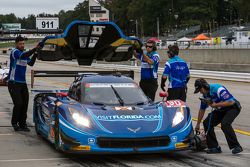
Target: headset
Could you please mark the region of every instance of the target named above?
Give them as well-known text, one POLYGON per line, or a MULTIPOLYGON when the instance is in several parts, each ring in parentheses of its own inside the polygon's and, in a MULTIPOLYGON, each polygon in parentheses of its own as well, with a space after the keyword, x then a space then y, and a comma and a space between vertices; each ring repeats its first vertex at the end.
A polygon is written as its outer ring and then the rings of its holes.
POLYGON ((153 46, 153 51, 156 51, 157 49, 156 42, 153 40, 148 40, 147 43, 151 43, 153 46))
POLYGON ((206 81, 207 80, 202 79, 201 82, 202 86, 204 89, 209 90, 210 86, 206 81))
POLYGON ((203 88, 207 90, 209 90, 210 86, 205 79, 201 78, 200 78, 196 80, 195 83, 195 88, 197 86, 201 88, 203 88))

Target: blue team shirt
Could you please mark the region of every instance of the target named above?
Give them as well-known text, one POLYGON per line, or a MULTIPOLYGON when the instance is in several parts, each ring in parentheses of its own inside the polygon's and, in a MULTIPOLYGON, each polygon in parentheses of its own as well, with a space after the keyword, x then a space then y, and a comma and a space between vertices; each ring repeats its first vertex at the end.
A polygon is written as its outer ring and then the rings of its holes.
POLYGON ((169 83, 168 88, 181 88, 186 87, 187 82, 187 78, 190 74, 188 67, 186 62, 178 56, 176 55, 168 60, 165 65, 165 70, 164 68, 163 76, 165 76, 169 78, 169 83))
POLYGON ((159 54, 155 51, 154 51, 150 53, 145 52, 147 53, 145 53, 153 62, 153 64, 151 65, 146 62, 143 58, 142 54, 139 54, 138 56, 141 61, 141 79, 157 79, 158 77, 158 69, 160 58, 159 54))
MULTIPOLYGON (((204 98, 209 97, 211 98, 213 102, 217 103, 227 101, 236 101, 236 100, 225 87, 220 84, 209 84, 210 86, 210 90, 209 95, 203 95, 204 98)), ((200 109, 204 110, 209 107, 208 106, 206 103, 201 102, 200 107, 200 109)))
POLYGON ((27 64, 30 60, 30 58, 24 57, 26 58, 22 58, 21 56, 23 52, 23 51, 20 50, 15 48, 15 49, 12 50, 10 56, 10 69, 8 77, 9 82, 10 81, 12 81, 20 83, 26 83, 26 72, 27 64))

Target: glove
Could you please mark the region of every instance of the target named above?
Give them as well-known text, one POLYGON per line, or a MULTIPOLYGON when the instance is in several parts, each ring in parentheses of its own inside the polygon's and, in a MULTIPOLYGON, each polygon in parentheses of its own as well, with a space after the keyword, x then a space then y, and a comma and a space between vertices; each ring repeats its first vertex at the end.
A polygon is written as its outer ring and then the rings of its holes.
POLYGON ((143 54, 143 52, 142 48, 138 48, 137 50, 136 48, 136 52, 140 54, 143 54))
POLYGON ((143 51, 140 45, 136 44, 133 44, 131 47, 131 49, 136 51, 137 53, 142 54, 143 54, 143 51))
POLYGON ((165 90, 165 83, 167 79, 168 78, 163 78, 162 76, 161 81, 161 88, 164 92, 165 90))
POLYGON ((44 47, 44 42, 42 41, 41 40, 38 44, 41 49, 44 47))
POLYGON ((202 101, 200 102, 206 103, 204 104, 208 104, 208 105, 213 103, 212 99, 208 97, 205 98, 203 97, 198 98, 202 101))
POLYGON ((199 132, 200 132, 200 124, 196 124, 195 129, 196 133, 199 132))

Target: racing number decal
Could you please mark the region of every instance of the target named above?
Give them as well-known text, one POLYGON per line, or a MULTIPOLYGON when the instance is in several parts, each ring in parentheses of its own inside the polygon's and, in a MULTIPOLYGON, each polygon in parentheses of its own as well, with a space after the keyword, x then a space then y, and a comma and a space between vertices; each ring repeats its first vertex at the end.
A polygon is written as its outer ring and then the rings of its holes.
POLYGON ((186 105, 185 104, 183 101, 179 100, 169 100, 171 101, 166 101, 166 106, 169 107, 178 107, 186 105))

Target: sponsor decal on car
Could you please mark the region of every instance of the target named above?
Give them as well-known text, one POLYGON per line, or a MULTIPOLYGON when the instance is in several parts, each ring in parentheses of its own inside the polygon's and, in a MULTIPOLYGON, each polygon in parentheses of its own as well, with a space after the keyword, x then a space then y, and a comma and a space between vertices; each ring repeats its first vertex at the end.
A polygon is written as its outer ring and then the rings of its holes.
POLYGON ((111 116, 105 115, 98 115, 100 116, 96 116, 98 120, 103 121, 136 121, 138 120, 153 121, 162 119, 160 115, 109 115, 111 116))
POLYGON ((128 130, 134 133, 136 133, 141 130, 141 127, 139 127, 135 129, 128 127, 127 128, 128 130))
POLYGON ((133 87, 137 87, 136 84, 132 83, 86 83, 85 86, 87 88, 110 88, 112 84, 113 87, 117 87, 118 89, 118 87, 125 88, 123 87, 128 87, 132 88, 133 87))
POLYGON ((172 136, 171 139, 173 142, 177 142, 177 136, 172 136))
POLYGON ((115 107, 114 106, 115 110, 120 111, 120 110, 122 111, 126 110, 124 111, 128 110, 132 110, 132 107, 129 107, 123 106, 121 107, 115 107))
POLYGON ((185 106, 185 102, 184 102, 180 100, 169 100, 171 101, 167 101, 165 102, 167 107, 179 107, 183 106, 184 107, 185 106))
POLYGON ((95 139, 93 138, 88 138, 88 144, 90 145, 94 145, 95 143, 95 139))

